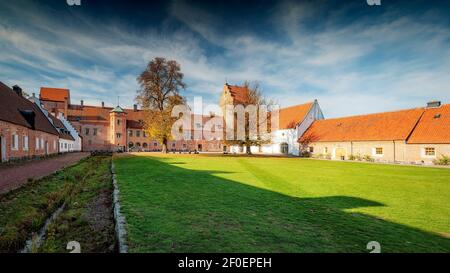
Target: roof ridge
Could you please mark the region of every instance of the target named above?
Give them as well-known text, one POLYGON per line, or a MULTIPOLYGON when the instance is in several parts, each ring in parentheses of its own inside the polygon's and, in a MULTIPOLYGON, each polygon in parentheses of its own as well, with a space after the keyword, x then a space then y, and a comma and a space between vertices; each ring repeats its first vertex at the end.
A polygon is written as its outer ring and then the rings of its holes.
MULTIPOLYGON (((350 118, 361 117, 366 116, 370 116, 384 114, 402 112, 416 110, 420 110, 424 111, 427 110, 426 107, 415 107, 417 108, 412 108, 406 109, 396 110, 380 112, 364 114, 354 115, 341 117, 322 119, 325 120, 334 120, 350 118)), ((319 119, 318 121, 320 121, 319 119)))
POLYGON ((309 102, 308 102, 300 104, 293 105, 281 108, 279 110, 287 109, 296 107, 301 106, 305 106, 309 104, 313 104, 315 102, 313 101, 309 102))

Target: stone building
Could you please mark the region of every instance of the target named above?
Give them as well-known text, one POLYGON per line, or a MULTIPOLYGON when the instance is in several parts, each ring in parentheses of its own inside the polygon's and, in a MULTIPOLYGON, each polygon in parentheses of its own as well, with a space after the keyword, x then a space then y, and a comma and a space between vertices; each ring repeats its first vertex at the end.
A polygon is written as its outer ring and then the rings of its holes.
POLYGON ((343 160, 350 159, 384 162, 400 162, 418 164, 432 164, 434 160, 444 155, 450 156, 450 104, 443 105, 439 102, 430 102, 426 107, 397 111, 354 116, 340 118, 319 120, 314 122, 310 128, 299 138, 299 142, 304 145, 314 157, 343 160))

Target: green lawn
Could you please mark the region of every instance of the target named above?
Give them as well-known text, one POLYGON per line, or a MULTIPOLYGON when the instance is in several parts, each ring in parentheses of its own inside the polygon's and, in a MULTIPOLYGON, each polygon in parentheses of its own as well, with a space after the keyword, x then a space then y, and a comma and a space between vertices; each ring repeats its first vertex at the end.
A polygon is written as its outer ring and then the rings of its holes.
POLYGON ((138 154, 131 156, 123 156, 114 158, 121 195, 121 205, 127 221, 130 248, 132 252, 368 252, 366 246, 369 241, 381 242, 382 252, 450 252, 450 169, 444 169, 313 160, 294 158, 246 157, 202 155, 178 155, 138 154))

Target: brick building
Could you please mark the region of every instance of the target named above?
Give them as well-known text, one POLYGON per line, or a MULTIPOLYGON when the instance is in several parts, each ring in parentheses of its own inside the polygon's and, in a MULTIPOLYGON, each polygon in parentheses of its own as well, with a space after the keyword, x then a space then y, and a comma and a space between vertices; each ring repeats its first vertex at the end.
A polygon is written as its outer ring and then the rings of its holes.
POLYGON ((47 155, 58 153, 58 147, 59 133, 38 106, 23 96, 20 87, 16 86, 11 89, 0 81, 0 100, 1 104, 0 111, 0 156, 1 162, 22 158, 47 155))
MULTIPOLYGON (((105 106, 103 102, 98 106, 89 105, 85 105, 82 99, 78 105, 70 102, 70 91, 67 89, 42 87, 40 91, 40 100, 45 109, 54 114, 62 113, 82 137, 82 142, 83 151, 113 151, 118 150, 151 151, 160 151, 162 147, 161 143, 151 139, 146 135, 143 126, 144 112, 134 105, 133 109, 126 109, 119 106, 114 108, 105 106)), ((202 131, 204 122, 212 117, 200 117, 200 124, 195 123, 196 119, 193 114, 192 119, 192 132, 187 133, 185 140, 173 141, 169 141, 167 145, 169 151, 192 151, 197 150, 204 151, 219 152, 223 151, 223 146, 220 139, 205 140, 202 134, 197 134, 196 131, 202 131), (194 135, 199 135, 200 137, 195 140, 194 135)))

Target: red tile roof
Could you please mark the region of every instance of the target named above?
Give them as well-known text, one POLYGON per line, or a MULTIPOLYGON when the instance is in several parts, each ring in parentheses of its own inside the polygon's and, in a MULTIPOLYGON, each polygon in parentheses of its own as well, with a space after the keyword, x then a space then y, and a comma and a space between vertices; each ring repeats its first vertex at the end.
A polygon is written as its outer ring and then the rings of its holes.
POLYGON ((70 103, 70 93, 69 89, 57 88, 41 87, 40 92, 40 100, 53 101, 60 102, 64 102, 66 97, 70 103))
POLYGON ((290 129, 294 128, 302 121, 303 121, 313 105, 313 101, 308 103, 302 104, 289 107, 280 109, 279 112, 279 129, 290 129))
POLYGON ((226 84, 226 86, 232 97, 233 97, 235 105, 236 104, 244 104, 248 101, 248 97, 249 93, 247 88, 245 87, 238 86, 234 86, 226 84))
POLYGON ((427 108, 424 113, 416 127, 406 143, 415 144, 425 143, 434 144, 450 143, 450 104, 446 104, 436 108, 427 108))
POLYGON ((10 88, 1 82, 0 83, 0 100, 1 104, 0 111, 0 120, 23 126, 30 129, 44 132, 56 135, 58 135, 58 133, 51 123, 37 105, 25 98, 18 95, 10 88))
POLYGON ((418 122, 424 111, 422 108, 380 113, 331 119, 327 119, 315 121, 299 140, 313 140, 314 142, 337 141, 378 141, 401 140, 406 140, 418 122))

